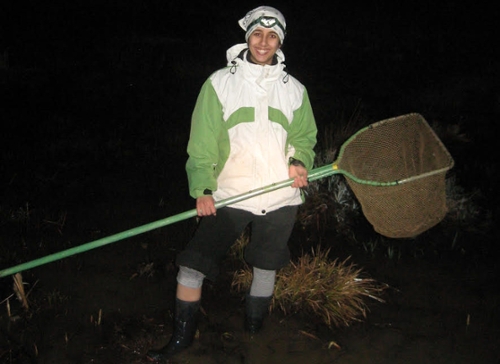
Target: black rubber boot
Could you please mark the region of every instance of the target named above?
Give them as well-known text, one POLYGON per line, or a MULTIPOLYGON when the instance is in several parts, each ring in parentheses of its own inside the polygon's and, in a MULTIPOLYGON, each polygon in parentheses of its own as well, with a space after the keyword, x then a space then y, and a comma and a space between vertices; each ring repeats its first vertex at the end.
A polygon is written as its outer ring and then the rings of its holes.
POLYGON ((247 294, 245 301, 246 307, 245 328, 249 333, 254 334, 258 332, 261 328, 265 318, 269 313, 269 307, 273 296, 267 297, 257 297, 247 294))
POLYGON ((176 298, 176 302, 174 322, 174 330, 171 338, 168 344, 164 347, 158 350, 151 350, 147 352, 147 358, 151 361, 158 363, 164 363, 168 359, 187 348, 192 344, 197 328, 197 315, 201 301, 189 302, 180 300, 176 298))

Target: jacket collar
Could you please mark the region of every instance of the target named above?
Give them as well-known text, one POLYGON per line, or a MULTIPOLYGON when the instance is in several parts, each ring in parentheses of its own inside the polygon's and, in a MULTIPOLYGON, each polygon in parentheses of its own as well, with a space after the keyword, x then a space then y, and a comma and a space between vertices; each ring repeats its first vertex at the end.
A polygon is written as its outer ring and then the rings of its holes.
POLYGON ((249 79, 262 80, 263 77, 268 80, 272 80, 277 78, 281 75, 283 71, 286 71, 284 62, 285 58, 284 54, 280 49, 275 53, 276 64, 272 65, 260 65, 250 62, 248 56, 248 47, 246 43, 235 45, 227 50, 226 55, 227 56, 228 66, 232 68, 232 73, 236 72, 239 66, 245 68, 245 77, 249 79))

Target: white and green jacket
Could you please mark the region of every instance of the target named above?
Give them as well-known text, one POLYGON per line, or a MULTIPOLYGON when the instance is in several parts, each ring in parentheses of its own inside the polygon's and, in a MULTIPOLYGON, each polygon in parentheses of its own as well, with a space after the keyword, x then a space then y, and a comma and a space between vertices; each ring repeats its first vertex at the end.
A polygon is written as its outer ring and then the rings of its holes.
MULTIPOLYGON (((228 66, 213 73, 203 85, 197 100, 192 117, 190 138, 187 149, 189 156, 186 166, 191 197, 196 198, 202 196, 209 190, 213 192, 214 199, 218 201, 244 193, 274 183, 289 179, 288 170, 290 157, 300 160, 308 170, 312 168, 315 154, 313 150, 316 143, 317 128, 306 89, 298 80, 286 73, 284 62, 284 53, 280 50, 276 53, 278 61, 277 65, 259 65, 247 62, 247 44, 237 44, 227 51, 228 66)), ((286 187, 229 205, 261 215, 287 205, 299 205, 303 201, 300 189, 286 187)))

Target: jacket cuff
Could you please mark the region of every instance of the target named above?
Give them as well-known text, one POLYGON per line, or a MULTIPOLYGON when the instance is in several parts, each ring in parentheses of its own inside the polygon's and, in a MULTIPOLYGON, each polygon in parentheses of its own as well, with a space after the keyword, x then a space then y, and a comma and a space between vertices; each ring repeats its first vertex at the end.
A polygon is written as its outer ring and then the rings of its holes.
POLYGON ((305 166, 303 162, 299 160, 292 157, 290 157, 289 160, 289 165, 300 166, 304 167, 305 169, 305 166))
POLYGON ((208 189, 203 190, 199 189, 193 191, 192 197, 196 199, 196 198, 206 196, 211 195, 213 194, 212 190, 208 189))

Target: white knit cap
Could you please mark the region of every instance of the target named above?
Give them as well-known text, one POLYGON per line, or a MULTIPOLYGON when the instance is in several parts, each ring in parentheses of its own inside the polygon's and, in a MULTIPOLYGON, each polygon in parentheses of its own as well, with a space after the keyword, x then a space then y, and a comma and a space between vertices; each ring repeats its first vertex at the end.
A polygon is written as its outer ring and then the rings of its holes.
POLYGON ((260 6, 248 12, 245 17, 239 20, 239 24, 242 29, 246 31, 245 38, 248 42, 248 38, 257 27, 269 28, 275 30, 279 37, 282 44, 284 41, 286 30, 286 22, 284 17, 281 12, 274 8, 269 6, 260 6))

